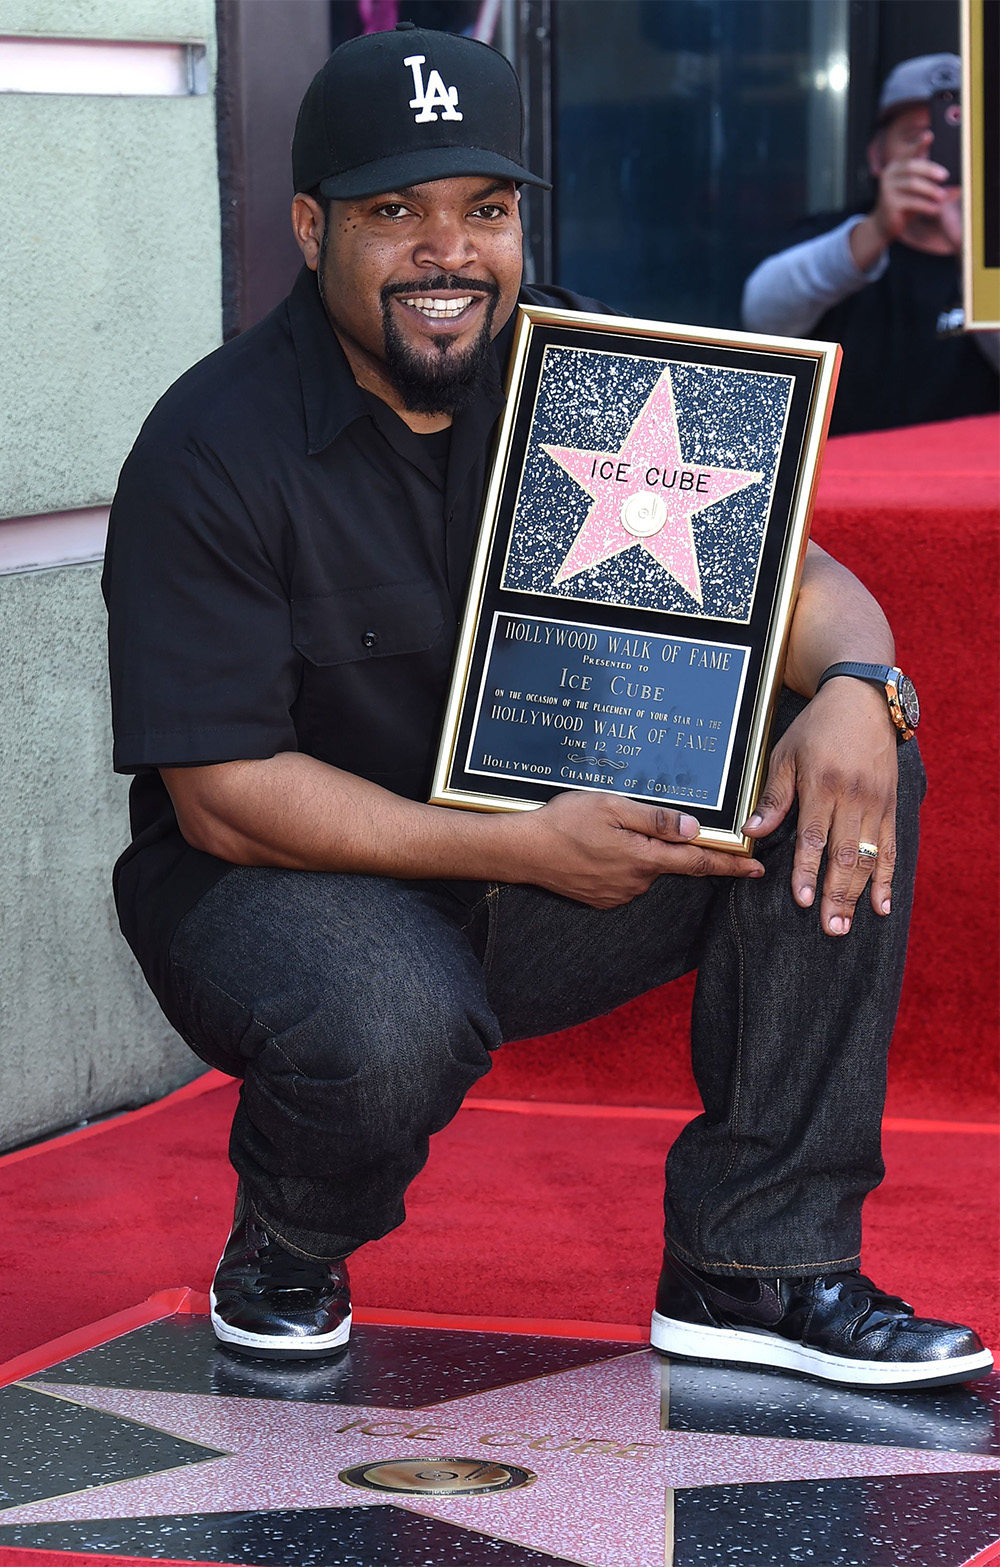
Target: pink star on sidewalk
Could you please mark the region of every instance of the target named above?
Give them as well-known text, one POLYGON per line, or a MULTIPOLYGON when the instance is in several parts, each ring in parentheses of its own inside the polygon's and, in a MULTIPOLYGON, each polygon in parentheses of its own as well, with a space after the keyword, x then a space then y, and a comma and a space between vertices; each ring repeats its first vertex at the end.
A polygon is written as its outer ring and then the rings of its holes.
POLYGON ((49 1383, 24 1384, 38 1394, 114 1415, 212 1449, 205 1460, 0 1510, 2 1525, 220 1513, 393 1506, 589 1567, 662 1567, 668 1524, 667 1497, 674 1488, 765 1484, 806 1479, 997 1471, 996 1456, 818 1440, 738 1436, 663 1429, 660 1421, 669 1403, 669 1369, 653 1351, 638 1350, 596 1363, 412 1409, 219 1396, 49 1383), (538 1477, 535 1485, 499 1494, 436 1497, 359 1491, 340 1479, 341 1471, 359 1464, 414 1458, 436 1463, 447 1457, 469 1457, 526 1467, 538 1477))
POLYGON ((763 478, 761 473, 686 463, 681 450, 670 370, 666 367, 617 453, 543 445, 543 450, 579 483, 594 503, 553 581, 561 582, 639 544, 702 605, 703 599, 700 572, 691 519, 697 513, 763 478))

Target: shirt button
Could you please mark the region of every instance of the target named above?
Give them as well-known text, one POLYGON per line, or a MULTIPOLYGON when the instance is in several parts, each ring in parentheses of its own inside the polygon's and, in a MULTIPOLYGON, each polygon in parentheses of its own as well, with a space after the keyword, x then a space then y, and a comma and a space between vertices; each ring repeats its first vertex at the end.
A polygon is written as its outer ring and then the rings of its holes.
POLYGON ((363 646, 368 649, 374 648, 378 642, 378 636, 375 631, 369 630, 363 634, 362 639, 363 646))

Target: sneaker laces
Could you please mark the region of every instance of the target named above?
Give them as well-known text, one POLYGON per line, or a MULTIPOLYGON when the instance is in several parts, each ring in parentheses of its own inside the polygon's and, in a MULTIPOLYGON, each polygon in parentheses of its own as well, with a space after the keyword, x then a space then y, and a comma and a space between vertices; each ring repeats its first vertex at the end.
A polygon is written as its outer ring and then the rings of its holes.
POLYGON ((310 1258, 289 1252, 272 1242, 262 1253, 259 1262, 259 1272, 264 1293, 299 1292, 321 1292, 328 1288, 330 1281, 330 1264, 319 1259, 310 1258))
MULTIPOLYGON (((864 1311, 862 1321, 874 1312, 879 1312, 885 1315, 899 1315, 914 1316, 913 1307, 899 1297, 887 1294, 879 1289, 870 1278, 857 1271, 825 1275, 825 1283, 841 1285, 841 1296, 849 1305, 861 1308, 868 1307, 864 1311)), ((866 1330, 861 1326, 860 1331, 866 1330)))

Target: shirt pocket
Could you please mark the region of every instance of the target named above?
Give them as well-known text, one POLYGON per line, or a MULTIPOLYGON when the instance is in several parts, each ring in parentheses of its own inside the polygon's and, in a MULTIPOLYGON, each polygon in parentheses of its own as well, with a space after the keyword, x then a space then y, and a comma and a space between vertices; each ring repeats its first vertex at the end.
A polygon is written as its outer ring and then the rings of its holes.
POLYGON ((330 667, 364 660, 417 653, 429 649, 440 639, 445 618, 434 586, 422 583, 405 583, 346 590, 292 599, 292 644, 307 661, 317 667, 330 667))

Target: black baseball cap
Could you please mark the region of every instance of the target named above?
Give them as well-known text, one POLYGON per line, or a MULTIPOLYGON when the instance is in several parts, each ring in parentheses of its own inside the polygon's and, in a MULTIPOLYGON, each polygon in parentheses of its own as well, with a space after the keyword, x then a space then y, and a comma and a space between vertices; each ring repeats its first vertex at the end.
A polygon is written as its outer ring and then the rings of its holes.
POLYGON ((547 188, 549 183, 527 171, 522 162, 523 109, 519 81, 508 59, 485 43, 445 32, 420 29, 404 21, 393 31, 368 34, 339 45, 313 79, 300 106, 292 144, 293 182, 298 193, 318 188, 326 197, 355 199, 422 182, 458 176, 490 175, 547 188))

